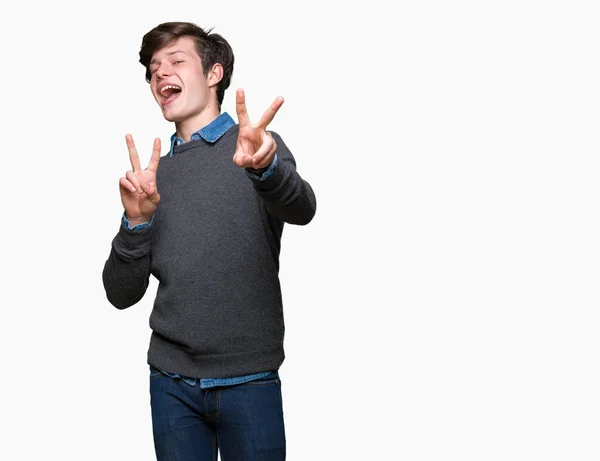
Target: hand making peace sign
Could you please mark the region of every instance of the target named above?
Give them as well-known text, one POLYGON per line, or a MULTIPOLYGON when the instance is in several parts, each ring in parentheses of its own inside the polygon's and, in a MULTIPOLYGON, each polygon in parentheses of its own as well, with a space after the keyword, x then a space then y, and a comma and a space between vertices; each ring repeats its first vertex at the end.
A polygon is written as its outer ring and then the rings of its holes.
POLYGON ((133 170, 127 171, 126 177, 120 178, 120 191, 122 203, 125 209, 126 216, 130 222, 131 226, 149 221, 157 207, 160 200, 160 196, 157 189, 156 180, 156 173, 160 159, 161 142, 159 138, 154 139, 153 152, 148 166, 145 170, 141 168, 138 154, 132 136, 127 133, 126 140, 130 159, 133 170))
POLYGON ((283 97, 277 97, 264 114, 258 124, 252 125, 249 119, 245 102, 245 96, 242 89, 238 89, 236 95, 236 110, 238 118, 239 127, 239 131, 235 154, 232 161, 238 166, 246 168, 258 169, 268 167, 272 163, 276 149, 276 144, 271 134, 266 131, 266 128, 272 120, 284 101, 283 97))

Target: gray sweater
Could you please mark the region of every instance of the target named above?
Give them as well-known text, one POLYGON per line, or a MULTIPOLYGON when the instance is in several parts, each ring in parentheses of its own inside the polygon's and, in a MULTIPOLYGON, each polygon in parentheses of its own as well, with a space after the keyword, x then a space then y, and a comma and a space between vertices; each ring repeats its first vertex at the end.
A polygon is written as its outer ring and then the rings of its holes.
POLYGON ((312 188, 297 172, 294 158, 280 137, 271 131, 277 145, 278 163, 272 175, 264 181, 253 179, 232 162, 239 130, 236 124, 213 144, 201 139, 176 146, 173 156, 162 156, 157 173, 157 185, 161 198, 151 226, 133 231, 122 225, 112 243, 111 251, 103 271, 103 281, 108 300, 119 309, 130 307, 142 299, 148 287, 150 273, 160 282, 149 323, 152 330, 147 363, 165 371, 193 377, 225 378, 278 369, 284 359, 284 325, 282 299, 278 274, 280 245, 284 222, 300 225, 308 224, 316 212, 316 200, 312 188))

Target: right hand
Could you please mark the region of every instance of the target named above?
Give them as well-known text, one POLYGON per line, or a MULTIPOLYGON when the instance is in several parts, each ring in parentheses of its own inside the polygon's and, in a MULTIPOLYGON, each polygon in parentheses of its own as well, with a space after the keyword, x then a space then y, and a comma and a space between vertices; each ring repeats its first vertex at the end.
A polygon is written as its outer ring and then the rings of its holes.
POLYGON ((160 201, 160 196, 157 189, 156 180, 156 174, 160 159, 161 142, 159 138, 154 139, 153 152, 148 166, 145 170, 141 168, 138 154, 132 136, 127 133, 126 140, 130 159, 133 170, 127 171, 126 176, 120 179, 120 192, 122 203, 125 209, 126 216, 132 227, 145 222, 149 222, 160 201))

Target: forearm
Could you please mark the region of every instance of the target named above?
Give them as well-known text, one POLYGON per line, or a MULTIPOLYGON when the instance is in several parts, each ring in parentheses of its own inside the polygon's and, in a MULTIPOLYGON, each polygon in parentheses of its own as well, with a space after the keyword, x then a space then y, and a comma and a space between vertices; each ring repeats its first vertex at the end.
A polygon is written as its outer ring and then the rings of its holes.
POLYGON ((277 167, 271 176, 263 181, 253 180, 254 188, 265 204, 270 213, 279 220, 292 224, 303 225, 308 224, 314 216, 316 211, 316 198, 313 190, 309 183, 302 179, 296 170, 292 159, 279 159, 277 167))
POLYGON ((111 251, 103 270, 103 282, 107 298, 112 305, 119 309, 124 309, 137 303, 143 298, 149 283, 151 256, 150 252, 151 236, 152 228, 148 227, 140 230, 132 231, 122 224, 119 231, 112 242, 111 251))

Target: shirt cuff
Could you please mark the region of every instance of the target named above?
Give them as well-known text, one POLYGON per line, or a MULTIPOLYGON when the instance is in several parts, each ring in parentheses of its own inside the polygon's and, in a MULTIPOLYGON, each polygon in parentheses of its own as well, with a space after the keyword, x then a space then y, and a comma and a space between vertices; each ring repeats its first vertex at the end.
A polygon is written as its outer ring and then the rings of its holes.
POLYGON ((152 216, 149 222, 146 222, 138 224, 132 227, 130 221, 127 219, 125 211, 122 217, 122 222, 125 227, 129 230, 131 231, 135 231, 143 229, 153 224, 154 218, 154 213, 152 216))
POLYGON ((260 181, 264 181, 270 177, 274 172, 277 166, 278 162, 278 157, 276 152, 273 161, 268 168, 258 169, 260 170, 246 168, 246 172, 249 177, 256 180, 260 181))

